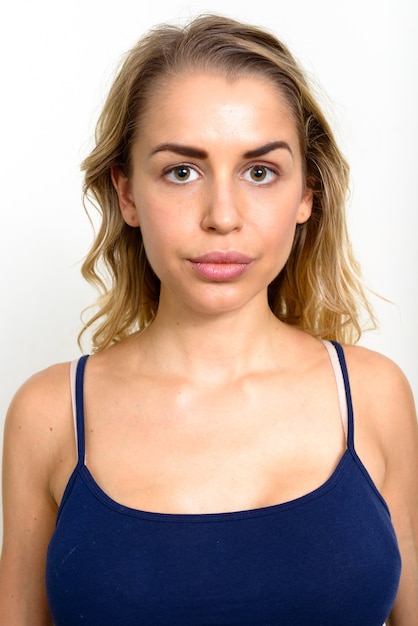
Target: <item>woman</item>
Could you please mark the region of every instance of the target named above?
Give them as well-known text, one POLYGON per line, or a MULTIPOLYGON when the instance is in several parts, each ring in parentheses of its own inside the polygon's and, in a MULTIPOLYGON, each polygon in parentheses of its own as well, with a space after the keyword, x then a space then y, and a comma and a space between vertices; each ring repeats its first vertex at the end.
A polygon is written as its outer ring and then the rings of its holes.
POLYGON ((268 32, 219 17, 206 15, 182 29, 164 26, 148 33, 127 56, 111 90, 97 127, 96 146, 84 164, 86 194, 96 200, 103 222, 83 268, 84 276, 103 290, 97 311, 86 327, 94 326, 94 354, 73 365, 58 364, 28 380, 13 400, 6 422, 4 465, 4 541, 1 568, 0 620, 12 625, 255 624, 380 626, 387 618, 391 626, 410 626, 418 620, 417 517, 418 469, 417 423, 410 388, 396 365, 380 355, 352 345, 361 335, 360 313, 365 310, 373 320, 348 243, 344 214, 349 170, 301 71, 287 49, 268 32))

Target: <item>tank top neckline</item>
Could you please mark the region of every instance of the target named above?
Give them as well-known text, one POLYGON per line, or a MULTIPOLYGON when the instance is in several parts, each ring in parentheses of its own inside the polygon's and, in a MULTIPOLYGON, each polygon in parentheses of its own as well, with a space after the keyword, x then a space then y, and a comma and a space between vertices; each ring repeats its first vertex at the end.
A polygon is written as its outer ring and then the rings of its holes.
MULTIPOLYGON (((347 369, 343 350, 341 345, 334 341, 325 342, 331 358, 331 350, 335 348, 335 353, 338 357, 337 361, 331 360, 336 378, 341 410, 345 405, 347 413, 347 431, 346 436, 347 446, 335 468, 327 480, 316 488, 300 496, 284 502, 246 510, 206 513, 168 513, 148 511, 134 508, 119 503, 108 495, 95 480, 85 463, 85 435, 83 385, 85 366, 89 355, 84 355, 72 363, 71 383, 72 387, 74 416, 78 454, 78 462, 76 467, 67 487, 71 490, 71 484, 78 473, 89 490, 102 504, 120 514, 132 516, 155 521, 171 522, 201 522, 232 521, 240 519, 269 515, 304 505, 314 501, 323 496, 335 487, 342 478, 350 462, 354 460, 387 510, 387 505, 356 453, 354 447, 354 429, 353 410, 347 369), (343 390, 338 383, 340 379, 343 383, 343 390), (339 365, 340 371, 336 369, 339 365)), ((66 498, 64 493, 62 505, 66 498)))

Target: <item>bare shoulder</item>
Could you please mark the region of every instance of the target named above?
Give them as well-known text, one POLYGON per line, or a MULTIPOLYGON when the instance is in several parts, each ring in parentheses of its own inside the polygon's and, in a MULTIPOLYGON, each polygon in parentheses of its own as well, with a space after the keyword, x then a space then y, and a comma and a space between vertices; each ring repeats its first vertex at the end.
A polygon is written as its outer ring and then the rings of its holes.
POLYGON ((367 412, 369 419, 375 422, 381 432, 389 434, 394 430, 399 431, 399 427, 403 425, 407 430, 416 428, 416 415, 413 394, 407 378, 401 369, 394 361, 379 353, 360 346, 345 346, 344 348, 353 396, 353 401, 362 415, 367 412))
POLYGON ((418 453, 418 449, 414 450, 413 446, 418 446, 418 432, 417 419, 413 395, 408 380, 399 366, 389 358, 377 352, 358 346, 344 346, 352 394, 355 419, 355 430, 357 437, 356 443, 359 451, 370 450, 372 446, 379 447, 386 469, 394 462, 399 462, 399 458, 403 456, 403 451, 410 450, 411 456, 418 453))
POLYGON ((72 427, 71 414, 71 395, 69 377, 69 363, 60 363, 52 366, 31 376, 18 390, 11 401, 6 417, 5 426, 5 454, 10 447, 14 451, 19 450, 23 455, 22 462, 37 461, 45 470, 55 463, 55 454, 67 438, 72 427))
POLYGON ((57 413, 62 413, 63 408, 68 409, 70 400, 69 363, 59 363, 51 366, 35 374, 22 384, 15 394, 11 402, 7 416, 6 421, 13 423, 18 422, 22 426, 29 426, 42 429, 51 420, 56 421, 57 413))
POLYGON ((13 403, 16 400, 20 401, 28 398, 32 400, 34 396, 48 392, 54 395, 54 390, 58 391, 67 385, 68 380, 70 363, 66 362, 64 363, 57 363, 37 372, 25 381, 17 391, 13 399, 13 403))
POLYGON ((386 356, 380 353, 358 345, 344 345, 343 347, 348 366, 354 374, 367 375, 371 382, 380 380, 383 377, 391 379, 395 382, 397 381, 407 383, 406 379, 400 367, 392 360, 386 356))

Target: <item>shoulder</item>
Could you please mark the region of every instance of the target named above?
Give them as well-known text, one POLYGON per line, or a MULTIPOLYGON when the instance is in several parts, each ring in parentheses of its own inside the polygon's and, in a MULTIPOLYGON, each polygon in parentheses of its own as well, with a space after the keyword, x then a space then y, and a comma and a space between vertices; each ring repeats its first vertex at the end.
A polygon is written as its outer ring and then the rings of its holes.
POLYGON ((36 422, 42 421, 42 416, 62 405, 66 404, 70 396, 70 384, 69 380, 70 364, 67 363, 56 364, 36 373, 23 383, 17 391, 12 399, 8 413, 7 419, 13 421, 17 415, 21 416, 22 420, 27 420, 35 425, 36 422))
POLYGON ((412 416, 415 417, 413 395, 408 380, 399 366, 392 360, 382 354, 360 346, 343 346, 352 392, 357 395, 357 400, 362 402, 363 407, 380 411, 384 415, 391 411, 395 406, 399 409, 412 411, 412 416))
POLYGON ((374 445, 380 447, 387 473, 391 467, 399 466, 404 461, 415 462, 413 457, 418 457, 418 424, 413 395, 408 380, 399 366, 392 360, 381 354, 359 346, 343 346, 346 359, 352 395, 355 420, 355 428, 358 446, 365 448, 374 445))
POLYGON ((25 463, 32 466, 38 464, 40 469, 54 464, 56 454, 70 435, 72 427, 72 417, 70 379, 70 363, 60 363, 52 366, 31 376, 17 391, 10 404, 5 421, 5 455, 11 449, 14 454, 20 453, 23 457, 25 463))

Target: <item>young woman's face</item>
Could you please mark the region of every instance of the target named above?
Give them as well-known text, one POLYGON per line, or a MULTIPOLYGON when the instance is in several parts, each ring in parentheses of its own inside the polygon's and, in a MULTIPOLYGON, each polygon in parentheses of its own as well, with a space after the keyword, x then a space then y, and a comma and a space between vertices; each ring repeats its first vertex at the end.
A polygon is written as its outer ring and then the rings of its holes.
POLYGON ((140 226, 148 259, 161 283, 160 306, 171 302, 207 314, 216 314, 238 309, 251 302, 267 306, 267 287, 283 268, 290 253, 297 224, 307 221, 311 212, 312 194, 304 185, 303 170, 296 128, 287 108, 274 85, 265 79, 242 77, 232 82, 213 74, 182 75, 171 79, 163 93, 157 92, 144 117, 141 132, 133 145, 131 174, 128 180, 115 169, 113 175, 124 219, 130 226, 140 226))

